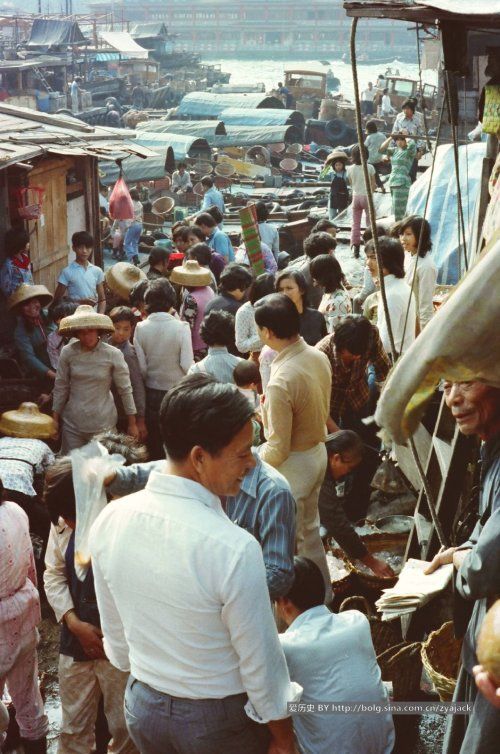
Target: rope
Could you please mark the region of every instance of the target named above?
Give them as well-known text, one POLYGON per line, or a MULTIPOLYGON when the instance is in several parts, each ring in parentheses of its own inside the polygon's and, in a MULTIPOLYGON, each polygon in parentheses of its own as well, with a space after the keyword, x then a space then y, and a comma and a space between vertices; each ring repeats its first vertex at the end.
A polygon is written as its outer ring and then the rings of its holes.
POLYGON ((427 500, 428 505, 431 515, 434 527, 440 543, 443 547, 447 547, 447 541, 437 514, 436 504, 419 457, 416 448, 414 439, 410 436, 409 443, 412 455, 420 477, 427 500))
POLYGON ((445 90, 452 135, 456 178, 457 184, 458 231, 459 250, 462 248, 460 242, 460 233, 462 231, 464 260, 465 271, 468 271, 468 263, 466 242, 465 233, 465 226, 460 182, 459 159, 457 131, 457 127, 453 113, 451 98, 451 72, 445 69, 445 90))
POLYGON ((389 339, 393 361, 395 362, 397 357, 387 300, 381 259, 376 228, 376 215, 371 188, 367 159, 365 154, 362 127, 359 86, 357 69, 356 46, 356 33, 358 20, 355 16, 352 21, 350 40, 350 49, 355 99, 356 127, 358 142, 360 146, 360 152, 368 203, 370 224, 372 231, 372 238, 376 256, 381 296, 386 319, 389 339))
POLYGON ((416 27, 417 57, 418 59, 419 81, 419 86, 421 95, 422 109, 425 137, 427 145, 428 150, 431 151, 431 144, 428 131, 425 102, 423 95, 422 69, 421 64, 420 42, 419 33, 419 25, 417 22, 416 27))
MULTIPOLYGON (((443 119, 445 102, 443 98, 438 126, 434 153, 431 166, 431 170, 428 189, 423 213, 423 217, 425 220, 430 199, 430 195, 436 159, 443 119)), ((415 265, 412 277, 411 288, 406 312, 402 338, 402 342, 403 344, 411 305, 412 297, 415 285, 418 262, 420 255, 422 241, 424 233, 420 233, 416 255, 415 265)))

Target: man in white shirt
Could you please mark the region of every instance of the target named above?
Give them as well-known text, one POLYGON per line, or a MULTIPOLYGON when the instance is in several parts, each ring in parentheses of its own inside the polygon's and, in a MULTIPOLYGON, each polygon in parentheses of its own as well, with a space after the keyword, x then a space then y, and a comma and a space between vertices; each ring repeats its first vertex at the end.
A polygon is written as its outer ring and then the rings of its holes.
POLYGON ((323 584, 321 573, 315 563, 306 558, 296 557, 294 565, 295 578, 291 590, 277 601, 279 615, 289 627, 279 638, 284 650, 291 678, 304 688, 300 705, 291 705, 295 731, 301 751, 310 754, 391 754, 395 739, 391 713, 369 714, 328 714, 310 711, 293 715, 293 710, 299 706, 306 709, 309 704, 331 703, 340 705, 351 702, 370 705, 387 704, 387 696, 381 680, 381 672, 377 663, 368 620, 362 613, 352 610, 337 614, 332 613, 322 604, 323 584))
POLYGON ((217 383, 205 375, 192 375, 184 379, 166 395, 160 410, 160 424, 167 458, 164 472, 152 471, 144 490, 109 504, 94 524, 90 540, 96 592, 106 655, 115 666, 131 673, 126 695, 125 714, 131 737, 142 754, 294 754, 294 739, 286 703, 295 701, 301 690, 291 684, 274 624, 260 545, 250 533, 234 525, 223 512, 220 496, 236 495, 246 473, 256 464, 251 451, 253 408, 235 386, 217 383))
POLYGON ((179 162, 176 171, 173 172, 172 177, 172 191, 175 193, 183 193, 192 192, 193 189, 190 175, 187 171, 187 165, 183 162, 179 162))
POLYGON ((146 388, 146 424, 148 432, 148 446, 151 460, 157 460, 164 457, 158 422, 158 416, 162 400, 166 392, 184 377, 193 363, 193 354, 191 334, 189 324, 174 317, 170 312, 176 301, 176 293, 167 279, 158 279, 150 283, 144 297, 148 318, 137 325, 134 336, 134 345, 146 388))
POLYGON ((368 85, 366 89, 362 91, 361 96, 361 107, 363 115, 373 115, 374 111, 374 99, 377 92, 373 87, 373 83, 368 81, 368 85))

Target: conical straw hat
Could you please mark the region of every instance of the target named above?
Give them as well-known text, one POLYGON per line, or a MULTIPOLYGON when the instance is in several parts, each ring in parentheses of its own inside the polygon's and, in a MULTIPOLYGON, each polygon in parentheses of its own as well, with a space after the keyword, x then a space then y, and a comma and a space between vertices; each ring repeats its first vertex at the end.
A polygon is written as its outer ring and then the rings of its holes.
POLYGON ((13 437, 37 439, 49 439, 54 435, 55 427, 54 423, 51 417, 41 412, 35 403, 25 402, 20 405, 18 409, 5 412, 1 415, 0 422, 0 433, 6 436, 13 437))
POLYGON ((53 297, 46 287, 43 285, 31 285, 22 283, 8 299, 8 309, 10 310, 34 298, 38 298, 42 306, 46 306, 51 302, 53 297))
POLYGON ((197 260, 187 260, 184 264, 173 269, 170 276, 170 281, 185 286, 200 287, 210 285, 212 281, 212 277, 209 270, 200 266, 197 260))
POLYGON ((107 270, 105 276, 107 285, 111 291, 119 296, 123 300, 128 301, 132 289, 139 281, 147 279, 146 275, 143 270, 127 262, 117 262, 107 270))
POLYGON ((109 333, 114 331, 114 326, 112 321, 107 315, 96 313, 92 306, 88 305, 79 305, 74 314, 62 319, 59 325, 59 333, 66 334, 83 329, 95 329, 109 333))

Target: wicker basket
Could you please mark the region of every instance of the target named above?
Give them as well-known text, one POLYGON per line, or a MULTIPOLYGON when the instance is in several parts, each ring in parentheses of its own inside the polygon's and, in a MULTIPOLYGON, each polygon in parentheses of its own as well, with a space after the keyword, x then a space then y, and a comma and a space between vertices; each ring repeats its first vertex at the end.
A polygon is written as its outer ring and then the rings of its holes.
MULTIPOLYGON (((399 534, 393 533, 373 533, 361 537, 364 544, 370 553, 375 555, 379 552, 385 550, 404 550, 408 537, 408 533, 399 534)), ((346 563, 362 584, 371 590, 377 591, 394 586, 397 581, 397 576, 388 578, 376 576, 375 574, 369 574, 359 569, 347 558, 346 563)))
POLYGON ((339 608, 339 612, 343 612, 350 609, 355 609, 359 610, 365 614, 369 620, 373 643, 376 655, 380 655, 389 648, 401 643, 402 637, 399 628, 400 624, 392 622, 382 622, 376 615, 374 610, 368 601, 364 596, 352 596, 344 599, 339 608))
POLYGON ((454 637, 452 621, 444 623, 438 630, 432 632, 422 646, 421 653, 422 662, 438 693, 441 701, 450 701, 454 693, 460 660, 461 646, 462 642, 454 637))
POLYGON ((392 681, 393 687, 393 700, 411 701, 418 697, 422 673, 421 642, 409 643, 403 642, 386 650, 377 656, 377 661, 380 667, 383 681, 392 681))
MULTIPOLYGON (((346 568, 348 572, 346 576, 340 579, 334 580, 332 578, 332 589, 335 596, 343 594, 349 587, 352 580, 352 574, 349 570, 346 563, 346 568)), ((327 553, 329 552, 335 557, 344 561, 345 564, 345 555, 343 551, 339 549, 335 548, 327 547, 327 553)))

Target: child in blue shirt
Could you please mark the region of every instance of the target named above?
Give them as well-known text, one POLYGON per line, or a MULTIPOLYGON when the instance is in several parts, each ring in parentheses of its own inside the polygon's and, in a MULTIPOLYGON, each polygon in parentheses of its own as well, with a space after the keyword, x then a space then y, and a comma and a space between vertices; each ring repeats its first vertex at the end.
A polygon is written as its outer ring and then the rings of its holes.
POLYGON ((94 248, 94 240, 91 234, 85 231, 81 231, 73 234, 72 239, 72 247, 76 256, 75 260, 61 271, 54 297, 54 304, 60 299, 65 297, 72 302, 79 304, 85 304, 97 307, 98 313, 105 313, 106 307, 106 301, 104 289, 104 274, 103 270, 89 261, 92 256, 94 248))

